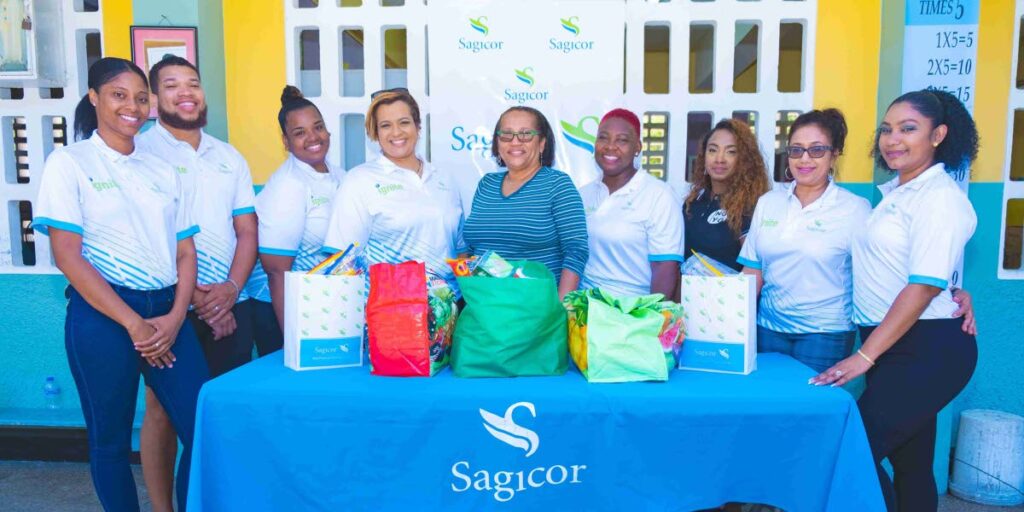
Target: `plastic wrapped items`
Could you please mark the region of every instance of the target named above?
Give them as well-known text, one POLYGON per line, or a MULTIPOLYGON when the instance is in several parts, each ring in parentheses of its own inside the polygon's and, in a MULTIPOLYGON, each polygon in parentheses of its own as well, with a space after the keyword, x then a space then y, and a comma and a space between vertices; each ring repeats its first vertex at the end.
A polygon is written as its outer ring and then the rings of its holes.
POLYGON ((681 275, 689 275, 713 277, 719 277, 738 274, 737 271, 725 264, 699 252, 691 251, 693 255, 682 264, 681 271, 681 275))

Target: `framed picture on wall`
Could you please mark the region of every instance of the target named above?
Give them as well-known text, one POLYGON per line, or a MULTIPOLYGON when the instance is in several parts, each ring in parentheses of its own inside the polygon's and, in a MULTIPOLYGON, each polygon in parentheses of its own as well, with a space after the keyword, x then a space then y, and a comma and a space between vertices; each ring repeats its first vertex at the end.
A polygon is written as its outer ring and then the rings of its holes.
POLYGON ((31 78, 35 76, 35 39, 32 32, 34 15, 34 9, 33 0, 0 0, 0 78, 31 78))
MULTIPOLYGON (((132 61, 148 74, 153 65, 169 55, 182 57, 198 67, 198 31, 196 27, 150 26, 134 26, 130 26, 131 51, 132 61)), ((155 104, 151 107, 150 118, 157 118, 156 108, 155 104)))

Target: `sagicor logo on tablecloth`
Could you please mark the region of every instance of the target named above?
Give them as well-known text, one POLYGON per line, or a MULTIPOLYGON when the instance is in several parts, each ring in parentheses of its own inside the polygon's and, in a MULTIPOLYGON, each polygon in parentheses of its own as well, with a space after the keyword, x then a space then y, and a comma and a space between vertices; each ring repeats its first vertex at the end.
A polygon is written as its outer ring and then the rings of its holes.
POLYGON ((526 458, 535 453, 539 445, 539 437, 535 432, 516 424, 513 418, 514 411, 521 407, 527 409, 534 418, 536 418, 536 412, 534 404, 527 402, 519 402, 509 406, 503 417, 497 415, 483 409, 479 409, 479 413, 484 421, 483 426, 495 438, 511 446, 522 449, 526 452, 526 458))

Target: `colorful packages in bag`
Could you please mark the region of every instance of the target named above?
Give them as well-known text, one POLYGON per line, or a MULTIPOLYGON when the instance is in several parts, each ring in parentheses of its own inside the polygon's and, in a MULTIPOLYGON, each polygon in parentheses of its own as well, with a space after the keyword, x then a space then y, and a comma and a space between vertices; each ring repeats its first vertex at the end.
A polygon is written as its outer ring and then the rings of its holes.
POLYGON ((454 293, 440 277, 428 278, 424 263, 412 261, 398 264, 380 263, 370 267, 370 290, 366 308, 366 314, 371 370, 374 375, 399 376, 432 376, 444 368, 448 362, 457 309, 454 293))
POLYGON ((565 309, 559 301, 554 277, 544 264, 535 262, 520 261, 509 263, 521 269, 526 279, 503 279, 475 276, 457 278, 466 305, 456 324, 452 354, 452 369, 458 377, 494 377, 556 375, 565 374, 568 364, 567 329, 565 309))
POLYGON ((322 369, 355 366, 360 366, 363 360, 364 334, 364 309, 366 302, 366 287, 365 276, 346 276, 312 275, 295 272, 285 272, 284 343, 284 360, 286 366, 295 370, 322 369))
POLYGON ((624 298, 616 298, 598 289, 570 292, 563 301, 568 309, 569 346, 571 356, 585 378, 591 382, 666 381, 669 371, 676 366, 682 342, 683 330, 682 307, 672 302, 664 301, 661 294, 624 298))
POLYGON ((735 275, 739 273, 731 267, 702 253, 691 250, 692 256, 686 259, 681 268, 681 274, 686 275, 690 275, 714 277, 720 277, 730 275, 735 275))
POLYGON ((756 369, 756 287, 754 275, 739 274, 721 277, 682 275, 680 304, 684 307, 686 335, 680 358, 679 368, 683 369, 748 374, 756 369))

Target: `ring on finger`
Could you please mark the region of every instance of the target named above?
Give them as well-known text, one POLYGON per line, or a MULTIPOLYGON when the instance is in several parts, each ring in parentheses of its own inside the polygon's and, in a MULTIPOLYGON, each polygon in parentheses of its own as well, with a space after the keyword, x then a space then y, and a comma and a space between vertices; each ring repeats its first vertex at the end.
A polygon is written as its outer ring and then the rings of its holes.
POLYGON ((840 377, 845 373, 841 370, 836 370, 833 372, 833 376, 838 377, 840 377))

